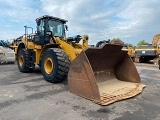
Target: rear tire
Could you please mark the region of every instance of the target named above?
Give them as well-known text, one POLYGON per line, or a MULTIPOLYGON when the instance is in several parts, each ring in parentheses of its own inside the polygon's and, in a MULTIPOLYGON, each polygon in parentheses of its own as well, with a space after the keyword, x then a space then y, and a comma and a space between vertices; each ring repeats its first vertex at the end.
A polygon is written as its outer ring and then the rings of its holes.
POLYGON ((18 53, 18 56, 17 61, 18 67, 20 72, 33 72, 34 68, 29 68, 29 60, 28 51, 25 49, 20 49, 18 53))
POLYGON ((43 78, 49 82, 53 83, 57 82, 61 82, 67 77, 69 69, 70 62, 68 57, 64 51, 58 48, 51 48, 47 49, 44 53, 42 57, 41 64, 41 69, 42 75, 45 77, 43 78))

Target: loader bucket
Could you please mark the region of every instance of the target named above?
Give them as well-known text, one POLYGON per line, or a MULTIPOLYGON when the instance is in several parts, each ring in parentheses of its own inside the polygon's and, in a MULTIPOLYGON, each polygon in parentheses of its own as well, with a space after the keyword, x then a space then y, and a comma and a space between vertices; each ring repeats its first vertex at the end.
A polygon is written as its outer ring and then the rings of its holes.
POLYGON ((84 50, 73 60, 71 64, 70 69, 68 76, 68 83, 70 92, 86 98, 89 99, 98 104, 105 105, 107 105, 117 101, 132 97, 142 92, 142 88, 146 86, 141 83, 141 80, 136 68, 134 64, 128 55, 126 51, 122 51, 122 46, 107 44, 101 48, 89 48, 85 50, 84 50))

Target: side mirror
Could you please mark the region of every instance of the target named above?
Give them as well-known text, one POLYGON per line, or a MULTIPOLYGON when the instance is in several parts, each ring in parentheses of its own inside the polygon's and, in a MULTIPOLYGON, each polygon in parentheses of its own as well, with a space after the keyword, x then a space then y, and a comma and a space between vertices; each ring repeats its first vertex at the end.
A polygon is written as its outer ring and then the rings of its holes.
POLYGON ((52 31, 47 31, 46 34, 50 36, 52 36, 52 31))
POLYGON ((65 30, 68 31, 68 27, 69 26, 65 25, 65 30))

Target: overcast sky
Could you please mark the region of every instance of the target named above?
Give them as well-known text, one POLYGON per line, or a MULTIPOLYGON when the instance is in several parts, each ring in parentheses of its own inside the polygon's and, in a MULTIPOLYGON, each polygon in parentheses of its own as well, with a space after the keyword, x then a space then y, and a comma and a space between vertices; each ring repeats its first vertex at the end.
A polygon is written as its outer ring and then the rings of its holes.
POLYGON ((125 43, 129 43, 135 45, 141 40, 145 40, 150 43, 151 43, 154 35, 160 33, 160 0, 76 0, 78 1, 72 0, 0 0, 0 39, 9 40, 20 36, 24 34, 24 26, 26 25, 34 28, 34 32, 36 27, 35 18, 45 15, 49 15, 62 18, 68 20, 67 24, 69 29, 66 36, 85 35, 89 35, 89 44, 95 44, 101 40, 106 40, 115 38, 119 38, 125 42, 125 43))

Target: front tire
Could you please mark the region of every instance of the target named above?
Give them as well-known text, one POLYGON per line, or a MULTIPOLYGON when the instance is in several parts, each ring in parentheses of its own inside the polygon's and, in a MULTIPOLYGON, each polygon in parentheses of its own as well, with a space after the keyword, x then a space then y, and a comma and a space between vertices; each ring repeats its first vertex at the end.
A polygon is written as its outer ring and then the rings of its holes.
POLYGON ((57 82, 61 82, 67 77, 69 69, 70 62, 68 58, 68 57, 64 51, 58 48, 51 48, 47 49, 44 53, 42 57, 41 64, 41 69, 42 75, 45 77, 43 78, 49 82, 53 83, 57 82))

